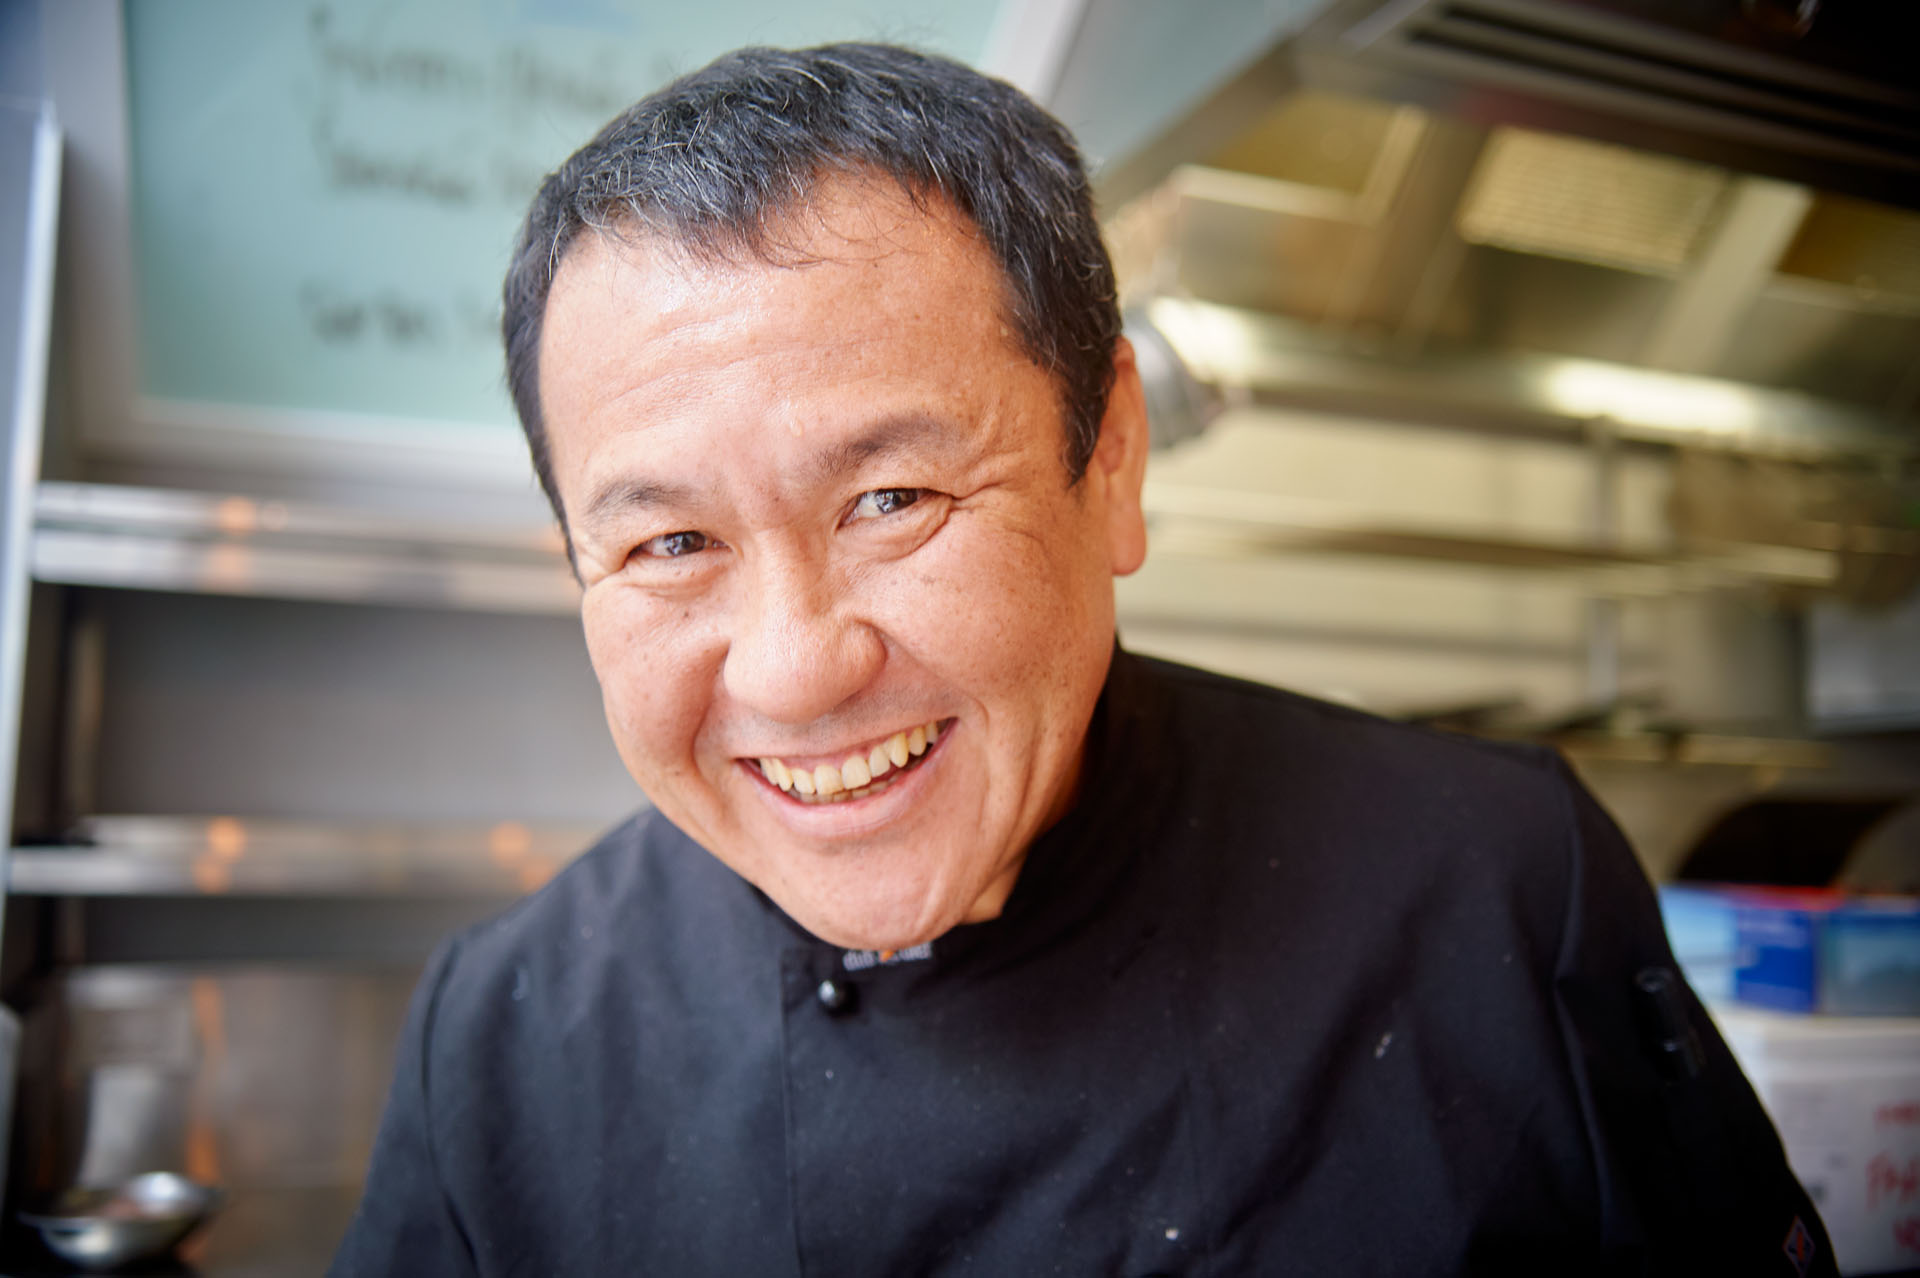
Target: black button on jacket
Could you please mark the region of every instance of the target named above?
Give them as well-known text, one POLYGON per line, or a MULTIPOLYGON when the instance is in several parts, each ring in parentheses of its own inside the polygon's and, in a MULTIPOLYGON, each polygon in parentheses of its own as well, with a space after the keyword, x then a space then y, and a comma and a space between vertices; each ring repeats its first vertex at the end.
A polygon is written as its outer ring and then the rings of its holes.
POLYGON ((1274 690, 1119 654, 1093 725, 1082 801, 1034 846, 1003 916, 886 960, 823 945, 656 814, 625 824, 537 895, 442 947, 416 993, 362 1205, 335 1262, 335 1275, 807 1275, 1332 1275, 1833 1274, 1828 1243, 1747 1083, 1672 966, 1649 887, 1616 830, 1553 754, 1416 731, 1274 690))

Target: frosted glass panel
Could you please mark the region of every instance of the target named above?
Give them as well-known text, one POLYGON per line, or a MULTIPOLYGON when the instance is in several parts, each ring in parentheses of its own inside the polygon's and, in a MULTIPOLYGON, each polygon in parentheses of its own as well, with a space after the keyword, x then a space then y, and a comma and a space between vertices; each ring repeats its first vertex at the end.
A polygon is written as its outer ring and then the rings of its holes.
POLYGON ((538 180, 623 106, 672 77, 742 43, 801 44, 846 38, 898 40, 977 62, 995 11, 978 0, 799 4, 765 0, 707 0, 691 6, 632 0, 334 0, 305 4, 235 0, 129 0, 126 6, 142 393, 164 399, 421 419, 504 433, 512 428, 496 335, 497 292, 513 233, 538 180))

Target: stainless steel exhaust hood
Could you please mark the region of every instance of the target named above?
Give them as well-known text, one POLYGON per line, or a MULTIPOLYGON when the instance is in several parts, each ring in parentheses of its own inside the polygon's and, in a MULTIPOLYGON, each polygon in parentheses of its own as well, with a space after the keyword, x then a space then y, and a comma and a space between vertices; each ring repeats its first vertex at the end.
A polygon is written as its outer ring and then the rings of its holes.
MULTIPOLYGON (((1837 15, 1814 0, 1379 0, 1213 6, 1240 24, 1238 54, 1209 34, 1214 79, 1206 85, 1143 0, 1091 0, 1052 103, 1088 139, 1126 301, 1202 383, 1221 388, 1228 402, 1563 439, 1578 445, 1677 448, 1670 532, 1677 545, 1733 544, 1830 556, 1819 591, 1885 604, 1920 576, 1920 96, 1903 64, 1920 9, 1885 5, 1837 15), (1697 456, 1760 458, 1788 502, 1765 506, 1697 456), (1182 102, 1148 123, 1143 101, 1182 102)), ((1749 579, 1783 583, 1795 574, 1747 567, 1749 579)))
POLYGON ((1546 130, 1587 135, 1894 203, 1920 206, 1920 98, 1911 63, 1920 16, 1910 4, 1823 3, 1816 0, 1420 0, 1410 3, 1336 5, 1308 36, 1310 56, 1349 91, 1420 100, 1487 121, 1525 121, 1546 130))
MULTIPOLYGON (((1920 97, 1904 64, 1920 9, 1894 4, 1835 15, 1814 0, 1395 0, 1341 0, 1292 23, 1271 46, 1098 174, 1122 281, 1134 306, 1207 311, 1170 338, 1190 364, 1262 397, 1379 415, 1579 425, 1604 417, 1630 437, 1777 453, 1913 460, 1920 442, 1920 97), (1257 368, 1229 354, 1264 352, 1257 368)), ((1115 7, 1095 4, 1089 26, 1115 7)))
MULTIPOLYGON (((1152 184, 1172 161, 1212 148, 1263 102, 1300 86, 1420 105, 1483 125, 1502 123, 1583 136, 1765 175, 1884 203, 1920 208, 1920 86, 1911 70, 1920 14, 1911 4, 1846 4, 1807 0, 1335 0, 1330 4, 1268 4, 1269 20, 1242 33, 1272 37, 1264 51, 1246 59, 1150 136, 1134 136, 1109 153, 1104 185, 1110 198, 1124 199, 1152 184)), ((1112 59, 1119 39, 1109 32, 1141 25, 1125 0, 1090 5, 1079 60, 1112 59)), ((1071 60, 1060 78, 1063 109, 1083 115, 1109 110, 1092 69, 1071 60)))

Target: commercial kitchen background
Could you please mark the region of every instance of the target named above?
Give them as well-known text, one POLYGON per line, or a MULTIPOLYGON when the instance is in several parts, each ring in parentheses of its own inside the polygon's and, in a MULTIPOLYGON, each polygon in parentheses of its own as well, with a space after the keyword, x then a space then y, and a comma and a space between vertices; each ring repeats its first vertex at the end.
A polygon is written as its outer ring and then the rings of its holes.
POLYGON ((230 1186, 235 1201, 197 1253, 203 1272, 313 1272, 346 1219, 384 1093, 393 1033, 418 963, 439 936, 530 889, 640 800, 608 743, 558 549, 510 418, 494 343, 495 295, 512 230, 536 181, 623 104, 732 45, 887 37, 955 54, 1025 85, 1076 129, 1092 159, 1163 446, 1149 469, 1153 553, 1118 596, 1128 645, 1444 727, 1559 744, 1665 879, 1715 827, 1737 873, 1912 890, 1920 878, 1920 213, 1920 117, 1909 15, 1800 2, 1116 0, 662 6, 631 0, 310 0, 0 0, 0 367, 11 417, 0 541, 0 813, 9 823, 0 996, 23 1020, 7 1200, 163 1165, 230 1186))

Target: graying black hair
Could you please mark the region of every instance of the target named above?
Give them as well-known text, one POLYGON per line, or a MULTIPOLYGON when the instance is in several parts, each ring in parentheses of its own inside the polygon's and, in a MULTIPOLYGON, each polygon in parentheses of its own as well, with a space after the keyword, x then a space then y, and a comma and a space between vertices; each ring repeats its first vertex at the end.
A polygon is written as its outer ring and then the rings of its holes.
POLYGON ((746 252, 774 262, 774 219, 800 205, 822 179, 875 173, 896 180, 916 202, 942 197, 968 218, 1005 273, 1010 317, 1022 351, 1057 380, 1066 428, 1064 455, 1069 482, 1078 482, 1092 454, 1112 383, 1114 349, 1121 325, 1111 264, 1099 232, 1085 169, 1071 136, 1059 122, 1013 86, 949 60, 887 45, 837 44, 802 50, 744 48, 680 79, 625 110, 543 182, 521 229, 504 286, 502 326, 510 388, 539 479, 564 529, 566 518, 554 482, 539 402, 538 353, 546 304, 557 267, 583 230, 631 229, 713 257, 746 252))

